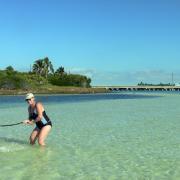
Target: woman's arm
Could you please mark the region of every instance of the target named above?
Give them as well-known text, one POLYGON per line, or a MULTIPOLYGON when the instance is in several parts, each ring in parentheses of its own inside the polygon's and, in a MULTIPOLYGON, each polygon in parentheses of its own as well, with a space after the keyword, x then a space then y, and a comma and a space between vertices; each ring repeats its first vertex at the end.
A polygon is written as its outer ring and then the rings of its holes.
POLYGON ((36 122, 41 121, 42 117, 43 117, 43 113, 44 109, 42 103, 41 104, 40 102, 36 104, 36 111, 37 109, 38 117, 33 121, 36 122))
POLYGON ((31 112, 31 107, 29 105, 28 110, 28 120, 32 121, 30 120, 32 120, 30 116, 31 112))
POLYGON ((35 124, 34 123, 30 117, 31 110, 29 105, 28 110, 28 118, 22 122, 25 124, 31 125, 35 124))

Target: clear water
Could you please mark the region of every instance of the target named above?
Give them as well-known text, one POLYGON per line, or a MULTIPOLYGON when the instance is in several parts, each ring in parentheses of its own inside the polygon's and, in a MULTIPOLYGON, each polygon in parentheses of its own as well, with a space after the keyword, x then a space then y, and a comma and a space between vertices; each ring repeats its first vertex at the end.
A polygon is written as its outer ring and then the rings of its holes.
MULTIPOLYGON (((29 126, 21 125, 9 127, 0 127, 0 179, 19 179, 41 179, 45 180, 54 179, 85 179, 89 180, 96 179, 101 180, 108 179, 137 180, 152 179, 165 179, 169 180, 180 179, 180 93, 159 93, 122 93, 94 95, 70 95, 38 96, 37 99, 42 101, 48 114, 51 118, 53 122, 53 128, 46 142, 47 148, 41 148, 37 145, 31 147, 28 143, 28 139, 33 127, 29 126)), ((27 117, 27 105, 22 96, 0 96, 0 124, 6 124, 19 122, 27 117)))

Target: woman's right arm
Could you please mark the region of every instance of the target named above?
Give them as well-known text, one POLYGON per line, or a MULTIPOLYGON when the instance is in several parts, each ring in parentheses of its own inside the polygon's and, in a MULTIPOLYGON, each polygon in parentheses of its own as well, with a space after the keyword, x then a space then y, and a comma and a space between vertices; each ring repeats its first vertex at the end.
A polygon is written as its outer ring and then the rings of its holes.
POLYGON ((25 124, 31 125, 34 124, 32 120, 29 118, 31 118, 30 115, 31 114, 30 111, 30 105, 28 108, 28 119, 23 121, 24 125, 25 124))

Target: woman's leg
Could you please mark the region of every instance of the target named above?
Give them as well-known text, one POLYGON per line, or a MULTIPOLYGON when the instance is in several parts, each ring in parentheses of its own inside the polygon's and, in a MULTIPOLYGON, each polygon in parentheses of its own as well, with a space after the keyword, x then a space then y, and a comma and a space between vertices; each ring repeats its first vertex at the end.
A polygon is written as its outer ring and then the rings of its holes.
POLYGON ((39 133, 39 129, 37 128, 35 128, 32 132, 29 139, 30 140, 30 144, 33 145, 34 145, 36 140, 37 140, 39 133))
POLYGON ((49 133, 51 129, 51 126, 49 125, 44 126, 42 129, 41 129, 38 137, 38 141, 39 145, 44 146, 45 146, 45 142, 44 142, 49 133))

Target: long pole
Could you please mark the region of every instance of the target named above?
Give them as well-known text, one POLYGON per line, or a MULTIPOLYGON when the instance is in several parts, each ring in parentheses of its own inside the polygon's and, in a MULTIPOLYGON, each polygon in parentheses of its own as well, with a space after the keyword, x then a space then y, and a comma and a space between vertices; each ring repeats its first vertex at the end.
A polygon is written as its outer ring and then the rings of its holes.
POLYGON ((24 123, 22 122, 18 122, 20 123, 8 124, 0 125, 0 127, 13 126, 18 125, 24 123))
POLYGON ((174 75, 172 71, 172 85, 174 85, 174 75))

